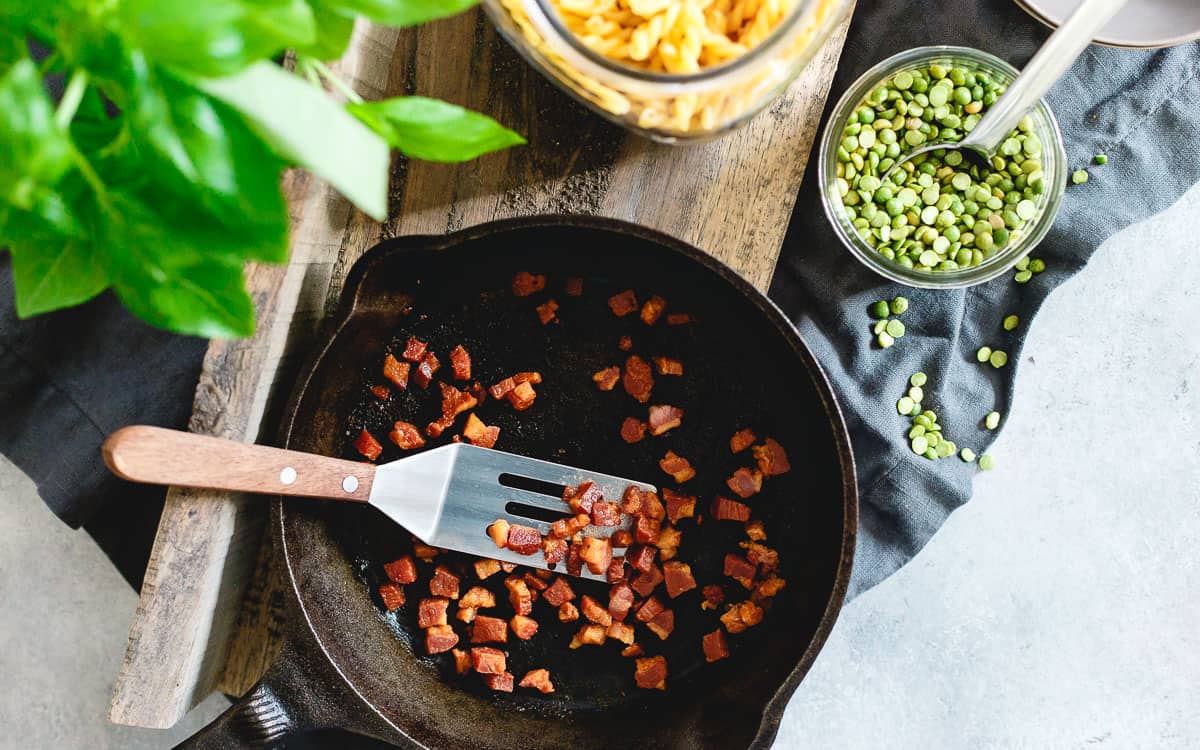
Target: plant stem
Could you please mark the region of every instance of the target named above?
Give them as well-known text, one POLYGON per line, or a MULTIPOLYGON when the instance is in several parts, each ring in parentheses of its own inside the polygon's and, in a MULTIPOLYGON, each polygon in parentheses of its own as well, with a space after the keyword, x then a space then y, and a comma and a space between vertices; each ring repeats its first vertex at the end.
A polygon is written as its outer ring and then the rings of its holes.
POLYGON ((323 88, 319 75, 308 58, 299 58, 297 61, 297 66, 299 70, 314 87, 323 88))
POLYGON ((56 110, 55 119, 57 126, 64 129, 68 127, 76 112, 88 85, 88 73, 82 69, 76 69, 73 73, 56 110))
POLYGON ((327 80, 349 101, 355 103, 362 103, 363 99, 333 71, 321 61, 317 60, 309 60, 310 64, 316 70, 327 80))

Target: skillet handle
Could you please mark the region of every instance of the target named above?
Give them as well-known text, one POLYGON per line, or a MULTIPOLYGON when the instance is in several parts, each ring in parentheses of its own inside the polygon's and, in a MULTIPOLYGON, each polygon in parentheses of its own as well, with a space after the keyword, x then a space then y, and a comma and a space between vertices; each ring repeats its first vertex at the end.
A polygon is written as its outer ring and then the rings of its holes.
POLYGON ((187 432, 148 426, 130 426, 118 430, 108 437, 102 447, 104 460, 113 474, 131 481, 257 493, 312 497, 368 503, 375 472, 375 465, 250 444, 187 432))
POLYGON ((354 692, 328 661, 315 643, 302 637, 298 641, 293 634, 287 641, 265 676, 242 698, 208 725, 175 747, 174 750, 265 750, 276 747, 289 738, 316 730, 336 728, 397 743, 405 742, 381 717, 354 692))

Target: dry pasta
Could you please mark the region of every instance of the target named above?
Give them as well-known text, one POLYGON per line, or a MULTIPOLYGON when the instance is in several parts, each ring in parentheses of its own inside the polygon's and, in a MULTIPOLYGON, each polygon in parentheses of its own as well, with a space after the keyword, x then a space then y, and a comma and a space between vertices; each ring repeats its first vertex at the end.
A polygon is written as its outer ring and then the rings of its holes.
MULTIPOLYGON (((672 74, 690 74, 731 61, 764 42, 801 0, 549 0, 565 27, 593 52, 634 68, 672 74)), ((652 96, 624 91, 575 69, 544 38, 525 12, 524 3, 535 0, 498 0, 526 42, 547 62, 552 75, 597 106, 641 128, 672 135, 698 135, 722 129, 757 108, 789 81, 796 70, 786 63, 806 53, 817 31, 826 25, 834 11, 845 6, 845 0, 819 0, 804 26, 781 52, 761 70, 730 85, 703 91, 652 96)))

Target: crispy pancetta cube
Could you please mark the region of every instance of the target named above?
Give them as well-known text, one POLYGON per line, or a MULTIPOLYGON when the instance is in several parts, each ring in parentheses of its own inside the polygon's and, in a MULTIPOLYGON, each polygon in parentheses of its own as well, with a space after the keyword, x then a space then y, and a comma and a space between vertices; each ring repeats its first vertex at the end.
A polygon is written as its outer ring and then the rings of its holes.
POLYGON ((668 450, 664 458, 660 459, 659 464, 662 470, 673 478, 675 482, 681 484, 686 482, 693 478, 696 474, 695 470, 687 459, 677 455, 672 451, 668 450))
POLYGON ((751 510, 749 506, 743 503, 726 498, 718 495, 714 499, 710 508, 710 515, 717 520, 731 520, 743 522, 749 520, 751 510))
POLYGON ((483 683, 491 690, 499 692, 513 692, 514 686, 514 675, 508 672, 503 672, 499 674, 487 674, 482 676, 483 683))
POLYGON ((414 425, 408 422, 402 421, 397 421, 388 436, 391 441, 403 450, 409 450, 425 446, 425 441, 419 429, 414 425))
POLYGON ((429 627, 425 631, 425 642, 427 653, 432 654, 442 653, 451 649, 458 644, 459 638, 451 626, 446 623, 429 627))
POLYGON ((551 681, 549 671, 543 668, 531 670, 519 681, 518 686, 523 687, 536 689, 541 693, 546 694, 553 693, 555 689, 551 681))
POLYGON ((578 608, 572 602, 568 601, 561 604, 558 609, 558 616, 561 622, 567 623, 577 621, 580 616, 578 608))
POLYGON ((764 445, 755 446, 752 451, 760 471, 767 476, 776 476, 790 471, 790 465, 786 452, 782 446, 772 438, 765 438, 764 445))
POLYGON ((650 569, 635 578, 631 584, 634 591, 640 596, 645 597, 650 596, 654 590, 664 579, 662 572, 657 566, 651 565, 650 569))
MULTIPOLYGON (((623 387, 628 394, 640 403, 648 403, 654 383, 654 379, 650 365, 638 355, 631 355, 626 361, 622 381, 623 387)), ((651 423, 651 431, 653 435, 654 425, 651 423)))
POLYGON ((472 412, 468 417, 463 430, 463 436, 472 444, 480 447, 491 448, 496 444, 500 431, 499 426, 487 426, 472 412))
POLYGON ((575 649, 585 645, 603 645, 606 639, 606 627, 598 624, 591 624, 590 623, 582 626, 578 633, 572 638, 568 648, 575 649))
POLYGON ((443 597, 422 598, 418 604, 418 626, 423 629, 448 624, 447 611, 449 604, 449 600, 443 597))
POLYGON ((694 578, 689 564, 677 561, 668 561, 663 564, 663 571, 665 588, 669 597, 673 599, 686 592, 696 588, 697 584, 694 578))
POLYGON ((658 550, 654 547, 649 545, 634 545, 626 550, 625 559, 628 564, 637 571, 644 573, 651 571, 654 566, 654 560, 658 550))
POLYGON ((651 326, 658 322, 667 305, 667 301, 660 296, 656 294, 642 306, 640 317, 644 324, 651 326))
POLYGON ((477 577, 482 580, 487 578, 500 571, 500 562, 493 559, 477 559, 473 564, 474 570, 477 577))
POLYGON ((612 391, 620 379, 620 368, 616 366, 611 366, 602 369, 594 373, 592 378, 598 389, 602 391, 612 391))
POLYGON ((710 584, 703 587, 702 594, 704 601, 700 607, 705 610, 714 610, 722 604, 725 598, 723 589, 718 585, 714 584, 710 584))
POLYGON ((497 547, 503 548, 507 547, 508 533, 511 525, 504 519, 498 519, 487 527, 486 533, 497 547))
POLYGON ((749 428, 744 428, 733 435, 730 439, 730 451, 735 454, 739 453, 752 445, 757 438, 754 432, 749 428))
POLYGON ((586 619, 594 623, 607 626, 611 623, 613 619, 607 608, 603 606, 595 599, 589 595, 583 595, 580 601, 580 611, 586 619))
POLYGON ((628 444, 633 444, 639 442, 644 439, 647 428, 647 424, 633 417, 627 417, 623 422, 620 431, 621 439, 628 444))
POLYGON ((433 596, 444 597, 455 599, 459 598, 460 577, 443 565, 437 565, 429 584, 430 592, 433 596))
POLYGON ((528 615, 532 613, 533 596, 526 583, 522 578, 510 577, 504 583, 509 592, 509 600, 516 614, 524 615, 528 615))
POLYGON ((537 621, 527 616, 521 615, 515 615, 511 620, 509 624, 514 635, 521 640, 529 640, 538 632, 538 625, 537 621))
POLYGON ((407 390, 410 371, 411 363, 407 362, 402 362, 390 353, 385 356, 382 372, 383 376, 401 390, 407 390))
POLYGON ((472 665, 475 671, 481 674, 503 674, 506 670, 506 657, 504 652, 496 648, 487 646, 471 647, 472 665))
POLYGON ((681 425, 684 413, 682 409, 669 405, 654 405, 649 407, 648 418, 649 433, 653 436, 659 436, 681 425))
POLYGON ((406 343, 402 356, 406 360, 413 363, 420 362, 425 356, 427 349, 427 344, 421 341, 414 336, 410 336, 406 343))
POLYGON ((555 565, 565 560, 567 556, 569 546, 566 539, 549 536, 543 539, 542 546, 544 558, 548 565, 555 565))
POLYGON ((522 297, 531 295, 544 289, 546 282, 546 276, 539 274, 535 275, 525 271, 521 271, 514 275, 512 282, 512 290, 515 296, 522 297))
POLYGON ((532 406, 536 398, 536 394, 530 382, 524 382, 516 385, 514 389, 508 393, 506 397, 516 412, 526 410, 532 406))
POLYGON ((359 433, 359 439, 354 440, 354 449, 359 451, 368 461, 375 461, 383 451, 383 445, 380 445, 378 440, 373 437, 371 433, 365 430, 359 433))
POLYGON ((754 579, 757 572, 757 567, 745 558, 734 553, 727 553, 724 558, 724 574, 742 584, 745 588, 750 589, 754 587, 754 579))
POLYGON ((566 578, 560 577, 556 577, 553 581, 542 594, 543 600, 548 604, 554 607, 559 607, 564 603, 568 602, 574 599, 576 595, 566 578))
POLYGON ((509 526, 506 541, 506 547, 516 553, 523 555, 531 555, 537 553, 542 547, 542 536, 536 528, 513 524, 509 526))
POLYGON ((752 496, 761 490, 763 477, 760 471, 752 471, 744 467, 740 467, 726 480, 726 484, 733 493, 744 499, 752 496))
POLYGON ((406 599, 405 595, 404 586, 392 582, 388 582, 381 585, 378 590, 385 607, 389 612, 398 609, 405 604, 406 599))
POLYGON ((696 497, 685 495, 669 488, 663 488, 663 498, 665 502, 667 517, 672 523, 676 523, 681 519, 694 517, 696 497))
POLYGON ((581 543, 580 557, 588 567, 589 571, 597 575, 606 573, 608 567, 612 560, 612 545, 610 540, 606 538, 585 537, 581 543))
POLYGON ((415 563, 411 556, 406 555, 391 562, 384 564, 384 570, 389 579, 399 584, 407 584, 414 583, 417 578, 417 573, 415 563))
POLYGON ((471 643, 506 643, 508 636, 508 624, 504 619, 490 616, 479 615, 475 617, 473 626, 471 630, 471 643))
POLYGON ((427 389, 435 374, 440 368, 440 363, 436 356, 431 352, 427 352, 417 365, 415 373, 411 376, 422 389, 427 389))
POLYGON ((763 609, 751 601, 745 601, 733 605, 719 618, 725 626, 727 631, 733 634, 739 633, 761 622, 763 617, 763 609))
POLYGON ((463 594, 459 601, 459 607, 480 608, 491 608, 496 606, 496 602, 495 595, 489 590, 481 586, 473 586, 463 594))
POLYGON ((652 359, 659 375, 670 376, 683 376, 683 366, 681 361, 677 359, 663 356, 654 356, 652 359))
POLYGON ((462 381, 469 381, 471 378, 471 359, 467 350, 461 344, 456 346, 451 350, 449 355, 454 379, 462 381))
POLYGON ((702 637, 702 647, 706 662, 713 662, 729 657, 729 652, 724 631, 718 628, 712 632, 707 634, 702 637))
POLYGON ((627 583, 622 582, 614 585, 610 590, 608 610, 614 620, 623 621, 635 600, 634 592, 631 586, 627 583))
POLYGON ((554 299, 550 299, 545 302, 536 306, 536 310, 539 320, 543 326, 557 319, 556 311, 560 308, 558 304, 554 299))
POLYGON ((619 526, 622 521, 620 508, 617 504, 601 501, 596 503, 592 506, 591 513, 591 524, 604 527, 619 526))
POLYGON ((455 671, 461 675, 468 673, 472 668, 472 662, 469 654, 466 650, 455 648, 451 650, 455 664, 455 671))
POLYGON ((673 632, 674 626, 674 616, 673 611, 669 609, 665 609, 646 623, 646 627, 656 634, 661 640, 665 640, 673 632))
POLYGON ((666 658, 660 655, 647 658, 640 658, 636 659, 635 676, 635 682, 638 688, 665 690, 665 681, 668 675, 666 658))
POLYGON ((637 310, 638 304, 635 293, 630 289, 614 295, 608 299, 608 305, 613 314, 619 317, 623 317, 637 310))

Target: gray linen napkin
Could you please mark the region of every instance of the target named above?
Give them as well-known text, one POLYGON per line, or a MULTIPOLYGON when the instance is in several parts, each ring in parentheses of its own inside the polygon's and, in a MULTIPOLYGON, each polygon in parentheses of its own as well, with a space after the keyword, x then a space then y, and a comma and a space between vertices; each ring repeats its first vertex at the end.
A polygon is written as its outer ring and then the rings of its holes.
MULTIPOLYGON (((1022 345, 1038 308, 1053 289, 1083 269, 1091 253, 1113 232, 1171 206, 1200 176, 1200 42, 1168 50, 1134 51, 1091 46, 1048 97, 1062 130, 1071 168, 1088 167, 1091 179, 1084 185, 1069 185, 1056 224, 1032 255, 1044 259, 1048 270, 1020 286, 1010 274, 966 291, 914 290, 887 281, 862 267, 835 238, 821 209, 814 167, 807 171, 770 295, 791 316, 835 384, 850 430, 857 464, 861 503, 859 538, 850 598, 878 583, 915 556, 953 510, 968 501, 977 466, 952 458, 932 462, 910 453, 906 436, 910 420, 897 414, 895 401, 906 392, 909 375, 919 370, 929 374, 925 400, 956 444, 982 453, 996 436, 982 427, 983 416, 994 409, 1006 415, 1010 408, 1022 345), (902 294, 910 299, 912 308, 901 317, 908 331, 891 349, 879 350, 869 332, 868 304, 902 294), (985 343, 1009 352, 1009 365, 998 371, 975 360, 974 352, 985 343), (1019 329, 1006 333, 1000 323, 1008 313, 1020 316, 1019 329), (1108 154, 1108 165, 1092 166, 1093 155, 1108 154)), ((921 0, 913 2, 859 2, 829 99, 831 104, 869 67, 902 49, 933 44, 965 45, 988 51, 1021 68, 1049 32, 1008 0, 921 0)), ((1128 259, 1135 273, 1137 258, 1128 259)))

